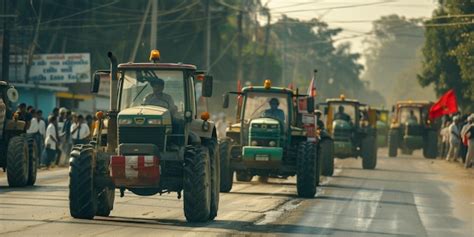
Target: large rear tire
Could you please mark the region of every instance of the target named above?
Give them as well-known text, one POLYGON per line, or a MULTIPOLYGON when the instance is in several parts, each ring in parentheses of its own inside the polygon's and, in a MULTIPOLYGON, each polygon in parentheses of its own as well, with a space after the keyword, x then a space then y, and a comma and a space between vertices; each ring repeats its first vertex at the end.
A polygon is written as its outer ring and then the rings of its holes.
POLYGON ((26 186, 28 182, 29 172, 29 153, 28 144, 27 140, 24 135, 20 135, 11 138, 8 145, 7 158, 7 175, 8 183, 10 187, 22 187, 26 186))
POLYGON ((82 219, 92 219, 95 215, 97 211, 97 195, 94 184, 93 155, 93 149, 90 147, 80 146, 72 150, 71 154, 69 176, 69 203, 70 213, 72 217, 82 219))
POLYGON ((221 165, 220 174, 220 191, 223 192, 228 192, 232 189, 233 183, 233 171, 231 167, 230 160, 230 144, 229 140, 225 139, 227 140, 222 140, 219 145, 220 165, 221 165))
POLYGON ((389 157, 397 157, 398 150, 399 144, 399 135, 397 130, 391 130, 389 131, 388 140, 388 153, 389 157))
POLYGON ((368 136, 363 139, 362 144, 361 151, 362 149, 362 165, 363 169, 375 169, 377 162, 377 145, 376 140, 374 136, 368 136))
POLYGON ((211 168, 209 155, 206 148, 191 146, 187 146, 185 154, 184 181, 184 213, 188 222, 203 222, 208 221, 211 213, 210 211, 211 207, 211 168))
POLYGON ((299 146, 298 152, 297 169, 297 192, 299 197, 310 198, 314 197, 316 193, 317 189, 317 154, 315 150, 316 148, 315 144, 308 142, 302 142, 299 146))
POLYGON ((253 178, 253 174, 252 176, 249 172, 245 171, 236 171, 236 180, 240 182, 250 182, 253 178))
POLYGON ((35 137, 29 137, 28 140, 29 161, 28 176, 27 186, 28 185, 34 185, 36 181, 37 176, 37 172, 39 160, 39 157, 38 146, 36 142, 35 137))
POLYGON ((321 146, 320 144, 321 149, 322 169, 322 175, 325 176, 332 176, 334 172, 334 142, 332 139, 326 138, 322 140, 321 141, 321 146))
POLYGON ((425 142, 423 149, 423 154, 425 158, 430 159, 435 159, 437 156, 438 150, 438 137, 435 131, 428 131, 426 139, 425 140, 424 138, 425 142))

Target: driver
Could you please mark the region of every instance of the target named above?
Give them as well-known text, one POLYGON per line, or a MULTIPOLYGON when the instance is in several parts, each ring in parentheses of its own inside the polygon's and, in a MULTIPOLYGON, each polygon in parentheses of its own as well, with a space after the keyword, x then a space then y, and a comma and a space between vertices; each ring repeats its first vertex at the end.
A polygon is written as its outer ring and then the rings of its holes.
POLYGON ((410 110, 409 115, 407 121, 415 121, 413 122, 418 123, 418 120, 416 116, 415 115, 413 110, 410 110))
POLYGON ((150 94, 145 97, 144 100, 143 104, 147 104, 159 106, 163 107, 168 109, 174 118, 177 112, 177 106, 175 105, 173 100, 171 96, 165 93, 163 93, 164 87, 164 80, 158 78, 152 81, 148 81, 153 90, 153 93, 150 94))
POLYGON ((279 104, 279 100, 276 98, 271 98, 269 102, 270 108, 270 109, 265 110, 262 117, 267 117, 274 118, 280 121, 280 122, 284 122, 285 118, 285 116, 284 111, 278 108, 279 104))
POLYGON ((338 108, 338 112, 335 114, 334 119, 335 120, 344 120, 348 122, 351 122, 351 120, 350 116, 346 113, 344 111, 344 106, 340 105, 338 108))

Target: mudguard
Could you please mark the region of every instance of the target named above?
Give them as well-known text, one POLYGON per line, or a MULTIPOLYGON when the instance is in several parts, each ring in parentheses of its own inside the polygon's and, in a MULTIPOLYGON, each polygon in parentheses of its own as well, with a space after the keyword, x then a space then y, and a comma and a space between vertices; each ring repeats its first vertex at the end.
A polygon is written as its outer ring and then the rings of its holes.
POLYGON ((190 130, 197 135, 202 138, 212 138, 213 134, 213 132, 215 129, 215 123, 212 121, 205 121, 201 119, 194 119, 190 124, 190 130))

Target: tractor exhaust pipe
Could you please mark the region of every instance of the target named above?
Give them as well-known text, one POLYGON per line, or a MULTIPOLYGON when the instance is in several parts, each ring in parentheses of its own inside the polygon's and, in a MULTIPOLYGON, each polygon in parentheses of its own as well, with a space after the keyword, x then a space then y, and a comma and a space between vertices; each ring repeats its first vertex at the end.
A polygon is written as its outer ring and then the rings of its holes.
POLYGON ((109 117, 107 131, 107 152, 114 153, 118 145, 117 142, 118 141, 117 136, 117 130, 118 100, 118 80, 117 76, 118 68, 117 58, 113 54, 112 52, 108 52, 107 56, 108 56, 110 63, 110 100, 108 116, 109 117))

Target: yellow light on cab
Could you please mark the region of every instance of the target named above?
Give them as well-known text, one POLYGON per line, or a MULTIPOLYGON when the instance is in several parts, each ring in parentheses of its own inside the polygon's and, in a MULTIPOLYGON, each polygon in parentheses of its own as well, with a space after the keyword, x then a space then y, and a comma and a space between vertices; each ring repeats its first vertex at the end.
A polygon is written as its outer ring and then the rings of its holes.
POLYGON ((270 89, 271 87, 271 81, 269 80, 265 80, 264 83, 264 88, 266 89, 270 89))
POLYGON ((154 49, 150 52, 150 56, 149 60, 155 62, 159 61, 160 59, 160 52, 158 50, 154 49))
POLYGON ((211 115, 207 112, 202 112, 200 116, 202 120, 206 121, 209 120, 210 116, 211 115))
POLYGON ((340 95, 340 99, 344 101, 345 100, 345 96, 346 95, 342 94, 340 95))

